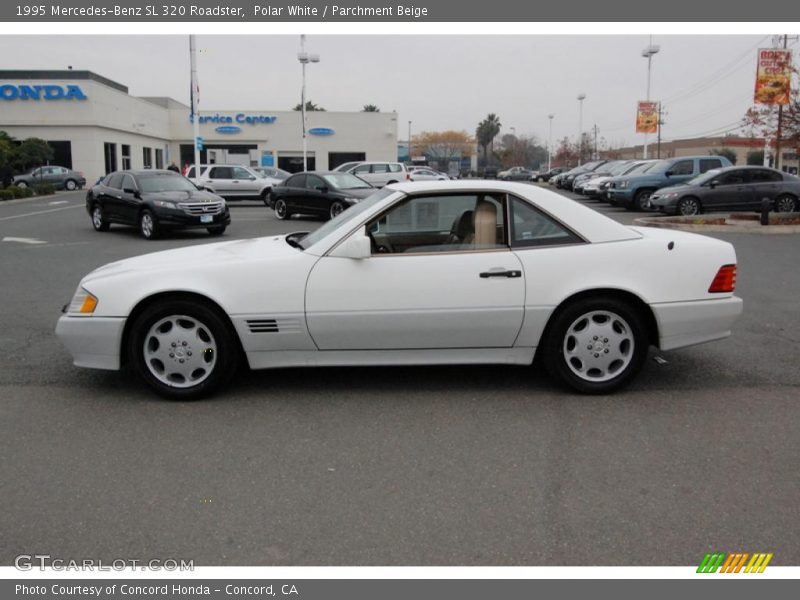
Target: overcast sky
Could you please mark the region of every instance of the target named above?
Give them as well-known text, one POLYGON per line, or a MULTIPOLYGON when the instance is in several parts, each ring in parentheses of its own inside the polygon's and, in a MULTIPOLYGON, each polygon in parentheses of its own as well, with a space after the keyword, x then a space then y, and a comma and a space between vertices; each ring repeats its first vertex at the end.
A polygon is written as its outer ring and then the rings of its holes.
MULTIPOLYGON (((553 138, 576 135, 578 128, 578 93, 585 93, 583 121, 586 132, 596 123, 600 134, 613 145, 641 143, 644 137, 633 133, 636 101, 646 97, 646 61, 640 53, 648 43, 647 35, 569 36, 382 36, 330 35, 307 37, 307 51, 320 54, 322 62, 308 66, 307 97, 329 110, 360 110, 365 103, 377 104, 383 112, 398 111, 398 138, 406 139, 409 119, 413 122, 412 131, 456 129, 473 133, 478 122, 491 112, 498 114, 505 130, 547 138, 548 114, 554 113, 553 138)), ((752 100, 757 48, 771 46, 771 37, 706 35, 698 36, 661 35, 652 40, 661 50, 653 59, 651 99, 662 99, 667 113, 663 134, 665 139, 710 135, 735 127, 752 100)), ((94 36, 0 36, 0 69, 88 69, 128 86, 133 95, 168 96, 188 103, 189 75, 188 36, 94 36)), ((287 110, 299 102, 301 75, 296 57, 300 36, 198 35, 201 112, 216 110, 287 110)))

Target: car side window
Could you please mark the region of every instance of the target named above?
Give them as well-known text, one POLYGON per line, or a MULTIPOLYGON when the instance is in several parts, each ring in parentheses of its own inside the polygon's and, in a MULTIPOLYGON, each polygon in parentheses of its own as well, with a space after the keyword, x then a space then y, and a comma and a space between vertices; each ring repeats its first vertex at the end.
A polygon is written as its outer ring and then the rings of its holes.
POLYGON ((684 161, 679 161, 673 164, 673 166, 669 169, 673 175, 691 175, 694 171, 694 160, 682 160, 684 161))
POLYGON ((352 172, 356 175, 362 175, 370 173, 370 165, 362 165, 358 167, 352 172))
POLYGON ((783 179, 780 173, 767 170, 756 169, 750 172, 750 179, 751 183, 769 183, 782 181, 783 179))
POLYGON ((747 182, 746 173, 740 170, 737 170, 726 173, 717 179, 718 185, 741 185, 747 182))
POLYGON ((389 166, 389 171, 394 173, 402 171, 402 167, 400 164, 394 163, 387 166, 389 166))
POLYGON ((314 190, 320 187, 326 187, 324 182, 321 178, 311 175, 306 176, 305 184, 305 188, 314 190))
POLYGON ((582 239, 574 233, 527 202, 513 196, 511 203, 511 242, 512 248, 520 248, 551 245, 582 243, 582 239))
POLYGON ((213 167, 210 171, 210 175, 209 175, 211 179, 233 179, 233 173, 231 167, 213 167))
POLYGON ((135 190, 139 188, 138 187, 135 182, 133 178, 130 174, 124 174, 121 185, 122 189, 131 189, 135 190))
POLYGON ((408 197, 368 224, 367 229, 374 243, 373 254, 403 254, 507 249, 505 225, 506 220, 504 196, 500 194, 469 193, 469 194, 423 196, 408 197))
POLYGON ((288 178, 284 184, 288 187, 297 188, 301 188, 305 186, 306 175, 301 174, 288 178))
POLYGON ((116 189, 121 189, 122 185, 122 181, 123 175, 122 173, 115 173, 110 176, 108 183, 108 187, 116 189))
POLYGON ((389 171, 389 164, 385 164, 381 163, 383 164, 376 164, 372 165, 372 173, 388 173, 389 171))
POLYGON ((704 173, 712 169, 718 168, 722 168, 722 163, 720 159, 716 158, 711 158, 709 159, 700 159, 699 164, 699 173, 704 173))
POLYGON ((248 179, 254 176, 247 170, 243 168, 239 167, 235 167, 231 169, 232 171, 232 179, 248 179))

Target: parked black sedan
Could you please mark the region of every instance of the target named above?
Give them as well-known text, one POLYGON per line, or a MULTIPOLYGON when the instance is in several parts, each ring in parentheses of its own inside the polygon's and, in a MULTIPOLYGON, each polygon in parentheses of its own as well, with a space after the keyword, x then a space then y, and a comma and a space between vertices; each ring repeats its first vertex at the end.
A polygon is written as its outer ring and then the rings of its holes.
POLYGON ((230 222, 229 210, 223 198, 199 188, 189 180, 177 173, 167 170, 143 170, 139 171, 119 171, 111 173, 87 192, 86 207, 95 231, 107 231, 111 223, 137 226, 144 239, 154 239, 166 229, 179 228, 205 228, 213 236, 223 234, 230 222))
POLYGON ((660 189, 651 195, 650 200, 651 207, 664 213, 690 216, 703 212, 732 211, 732 210, 759 211, 764 198, 770 199, 776 212, 791 212, 800 209, 800 178, 771 168, 751 166, 743 167, 734 166, 710 170, 682 184, 660 189))
POLYGON ((337 171, 314 171, 299 173, 294 175, 272 189, 270 202, 277 218, 283 220, 297 214, 314 215, 332 219, 349 207, 372 194, 376 190, 369 183, 354 175, 337 171))

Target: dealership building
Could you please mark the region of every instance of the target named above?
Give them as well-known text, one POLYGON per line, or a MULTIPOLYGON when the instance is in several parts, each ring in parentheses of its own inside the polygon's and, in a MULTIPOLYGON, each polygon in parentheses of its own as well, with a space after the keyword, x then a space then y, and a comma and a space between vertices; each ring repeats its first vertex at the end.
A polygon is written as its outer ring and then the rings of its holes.
MULTIPOLYGON (((45 139, 56 152, 52 163, 82 171, 90 183, 108 172, 121 169, 164 168, 172 162, 182 165, 194 162, 194 134, 190 107, 169 97, 132 97, 127 87, 92 72, 75 70, 41 71, 0 71, 0 128, 19 141, 32 137, 45 139)), ((276 166, 291 172, 302 170, 302 126, 300 112, 264 110, 206 110, 201 104, 199 112, 199 125, 202 142, 201 163, 230 163, 254 166, 276 166)), ((324 170, 348 161, 397 160, 397 113, 319 111, 307 113, 308 168, 324 170)))

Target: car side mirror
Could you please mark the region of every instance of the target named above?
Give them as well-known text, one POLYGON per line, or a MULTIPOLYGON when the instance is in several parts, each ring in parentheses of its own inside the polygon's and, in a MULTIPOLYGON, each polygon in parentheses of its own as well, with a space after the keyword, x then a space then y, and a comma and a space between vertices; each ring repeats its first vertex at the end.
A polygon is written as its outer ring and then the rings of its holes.
POLYGON ((131 188, 124 188, 123 191, 125 193, 130 194, 136 197, 139 197, 139 193, 138 190, 131 188))
POLYGON ((719 183, 716 180, 709 182, 709 184, 708 184, 711 189, 714 189, 718 184, 719 183))
POLYGON ((369 237, 362 230, 351 235, 348 239, 343 242, 331 252, 330 256, 339 258, 364 259, 371 257, 371 242, 369 237))

